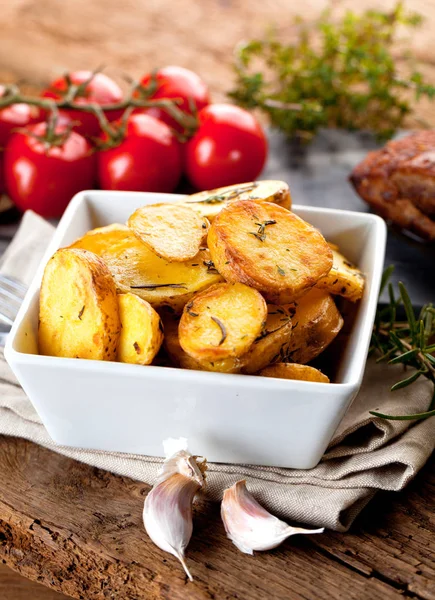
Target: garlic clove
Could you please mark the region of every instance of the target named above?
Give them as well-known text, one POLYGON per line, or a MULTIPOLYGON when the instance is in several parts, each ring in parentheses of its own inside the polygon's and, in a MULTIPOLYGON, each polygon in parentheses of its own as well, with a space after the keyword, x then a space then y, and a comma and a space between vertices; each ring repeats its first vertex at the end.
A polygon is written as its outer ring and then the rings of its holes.
POLYGON ((144 506, 143 517, 145 529, 153 542, 164 551, 173 555, 179 559, 188 577, 192 581, 193 579, 185 561, 184 553, 193 532, 192 513, 192 506, 195 495, 204 483, 205 464, 199 464, 191 454, 185 449, 181 449, 173 455, 167 458, 163 464, 161 473, 156 484, 146 497, 144 506))
POLYGON ((246 488, 246 480, 240 480, 224 492, 221 508, 221 515, 227 535, 241 552, 253 555, 253 551, 263 551, 275 548, 290 536, 298 534, 307 534, 322 533, 324 529, 309 530, 290 526, 265 510, 255 499, 246 488))

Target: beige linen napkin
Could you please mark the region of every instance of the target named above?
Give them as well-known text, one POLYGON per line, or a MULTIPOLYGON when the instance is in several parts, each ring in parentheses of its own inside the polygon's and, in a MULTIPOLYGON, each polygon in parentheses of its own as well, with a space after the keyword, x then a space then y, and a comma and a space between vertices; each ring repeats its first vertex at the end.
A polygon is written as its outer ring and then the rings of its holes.
MULTIPOLYGON (((207 495, 214 500, 219 500, 224 489, 242 478, 246 478, 248 487, 272 512, 284 518, 314 526, 322 526, 339 531, 347 530, 357 515, 378 490, 397 491, 403 489, 425 463, 435 447, 435 418, 415 423, 404 421, 385 421, 371 417, 367 411, 374 408, 390 414, 417 413, 427 409, 431 394, 431 384, 422 378, 410 387, 391 393, 388 388, 402 376, 402 367, 384 366, 369 360, 361 391, 338 428, 327 452, 319 465, 309 471, 244 465, 209 464, 207 495)), ((82 450, 58 446, 50 439, 37 414, 19 386, 0 352, 0 434, 23 437, 69 457, 97 467, 153 484, 161 464, 161 459, 129 454, 82 450)), ((14 276, 28 284, 52 233, 52 227, 34 214, 28 214, 6 253, 0 270, 14 276)))

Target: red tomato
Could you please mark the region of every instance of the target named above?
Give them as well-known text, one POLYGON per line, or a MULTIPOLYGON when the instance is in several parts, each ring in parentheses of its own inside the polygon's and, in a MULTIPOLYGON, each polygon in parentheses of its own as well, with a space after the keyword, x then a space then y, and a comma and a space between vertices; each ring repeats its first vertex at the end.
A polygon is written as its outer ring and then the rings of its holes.
POLYGON ((146 114, 134 114, 129 118, 125 139, 116 147, 99 152, 98 159, 98 171, 100 184, 103 189, 118 190, 162 192, 172 192, 176 187, 181 176, 181 152, 178 142, 167 125, 146 114))
MULTIPOLYGON (((28 128, 29 133, 16 133, 9 140, 4 157, 4 169, 6 189, 10 197, 20 210, 31 209, 43 216, 49 218, 60 217, 71 199, 78 191, 95 187, 96 157, 91 146, 87 140, 76 132, 71 132, 63 145, 47 148, 46 143, 34 138, 44 136, 46 132, 46 123, 39 123, 28 128)), ((56 133, 61 133, 65 129, 59 126, 56 133)))
POLYGON ((4 185, 4 177, 3 164, 4 160, 3 153, 2 151, 0 154, 0 195, 2 195, 3 194, 5 190, 4 185))
MULTIPOLYGON (((178 66, 167 66, 157 71, 156 76, 158 85, 157 89, 150 98, 155 99, 181 99, 182 102, 178 105, 180 109, 191 114, 189 99, 193 101, 198 111, 209 104, 210 100, 209 95, 209 91, 206 85, 198 75, 192 71, 178 66)), ((166 123, 178 131, 182 129, 178 123, 164 110, 156 107, 145 109, 148 114, 166 123)), ((147 86, 153 77, 151 73, 144 76, 140 83, 144 86, 147 86)))
MULTIPOLYGON (((84 94, 75 98, 74 102, 80 105, 84 105, 95 103, 103 106, 121 102, 123 97, 121 89, 117 83, 103 73, 96 73, 90 82, 86 87, 84 94)), ((98 136, 101 130, 97 119, 93 114, 72 110, 66 110, 59 111, 71 120, 76 121, 75 131, 85 136, 98 136)), ((50 84, 49 88, 42 93, 43 97, 59 100, 66 94, 68 88, 66 79, 63 77, 56 80, 50 84)), ((92 72, 88 71, 77 71, 69 74, 71 81, 75 84, 80 84, 85 82, 92 76, 92 72)), ((124 111, 120 111, 106 111, 105 114, 109 121, 117 120, 124 111)))
POLYGON ((263 169, 267 156, 267 143, 264 131, 252 114, 241 108, 228 104, 215 104, 206 107, 199 112, 200 127, 194 137, 189 140, 185 146, 184 162, 187 176, 193 185, 200 190, 210 189, 242 182, 255 180, 263 169))
MULTIPOLYGON (((30 106, 26 104, 21 103, 11 105, 0 110, 0 148, 4 148, 10 136, 11 136, 15 129, 24 127, 42 120, 43 115, 39 108, 35 106, 30 106)), ((0 85, 0 97, 4 92, 4 86, 0 85)))

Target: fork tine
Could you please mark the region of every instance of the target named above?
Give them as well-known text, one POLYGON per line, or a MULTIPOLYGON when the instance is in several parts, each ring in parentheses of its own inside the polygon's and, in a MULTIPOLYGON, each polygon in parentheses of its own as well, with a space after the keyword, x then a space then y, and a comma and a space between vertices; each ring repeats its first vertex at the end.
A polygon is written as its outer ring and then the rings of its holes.
POLYGON ((24 297, 27 291, 27 287, 23 284, 17 280, 9 276, 4 275, 0 273, 0 287, 7 287, 17 292, 17 294, 24 297))
POLYGON ((0 299, 0 314, 7 318, 14 320, 18 312, 19 308, 19 306, 13 306, 9 303, 7 301, 5 302, 1 297, 0 299))
POLYGON ((12 305, 12 303, 17 304, 19 307, 24 299, 22 297, 15 294, 4 288, 0 287, 0 299, 8 299, 8 300, 12 305))
POLYGON ((5 315, 3 315, 0 311, 0 323, 4 323, 7 325, 12 327, 14 321, 5 315))

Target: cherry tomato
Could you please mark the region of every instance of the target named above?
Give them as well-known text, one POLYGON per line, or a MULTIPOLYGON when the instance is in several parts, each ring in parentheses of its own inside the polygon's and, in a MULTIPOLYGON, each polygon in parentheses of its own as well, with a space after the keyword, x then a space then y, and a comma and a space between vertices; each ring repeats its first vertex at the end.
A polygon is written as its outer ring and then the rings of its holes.
POLYGON ((178 142, 167 125, 146 114, 133 114, 129 119, 125 138, 118 146, 99 152, 98 159, 98 171, 100 184, 103 189, 118 190, 163 192, 172 192, 176 187, 181 176, 181 152, 178 142))
POLYGON ((4 193, 5 189, 4 184, 4 174, 3 165, 4 161, 3 152, 1 152, 0 155, 0 196, 4 193))
MULTIPOLYGON (((210 100, 209 95, 209 91, 206 85, 198 75, 192 71, 178 66, 167 66, 157 71, 155 75, 158 86, 156 91, 149 97, 153 99, 180 99, 181 103, 178 105, 180 109, 191 114, 191 109, 190 102, 193 102, 198 111, 209 104, 210 100)), ((181 127, 164 109, 153 107, 145 110, 148 114, 166 123, 177 131, 181 131, 181 127)), ((144 76, 140 83, 144 86, 149 85, 153 76, 151 73, 144 76)))
MULTIPOLYGON (((0 148, 4 148, 10 136, 11 136, 15 129, 25 127, 28 125, 33 124, 43 119, 43 112, 37 107, 21 103, 11 105, 0 110, 0 148)), ((4 92, 4 86, 0 85, 0 97, 4 92)))
MULTIPOLYGON (((118 84, 103 73, 96 73, 86 87, 82 95, 76 96, 74 102, 80 105, 84 105, 95 103, 101 106, 118 103, 122 101, 122 91, 118 84)), ((80 135, 97 137, 101 132, 98 120, 93 114, 74 110, 61 109, 60 113, 65 115, 72 121, 78 122, 74 128, 80 135)), ((43 97, 56 99, 57 100, 62 99, 68 91, 68 85, 64 76, 52 82, 49 87, 42 94, 43 97)), ((89 80, 92 76, 92 72, 88 71, 77 71, 69 74, 72 83, 79 85, 89 80)), ((106 111, 105 114, 108 120, 111 121, 118 119, 124 111, 106 111)))
MULTIPOLYGON (((40 123, 29 127, 27 133, 16 133, 9 139, 4 156, 4 169, 6 190, 12 200, 20 210, 30 209, 47 218, 53 218, 61 216, 72 197, 81 190, 95 187, 96 157, 90 144, 84 137, 73 131, 60 146, 47 147, 47 143, 38 139, 46 135, 46 123, 40 123)), ((55 134, 60 134, 66 130, 62 127, 58 127, 55 134)))
POLYGON ((261 126, 252 114, 241 108, 228 104, 215 104, 206 107, 200 111, 199 116, 200 125, 198 131, 185 146, 184 162, 186 173, 191 183, 199 190, 212 189, 218 187, 255 180, 263 169, 267 155, 267 141, 263 130, 261 126))

